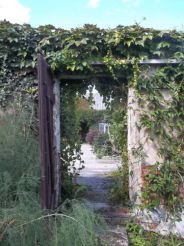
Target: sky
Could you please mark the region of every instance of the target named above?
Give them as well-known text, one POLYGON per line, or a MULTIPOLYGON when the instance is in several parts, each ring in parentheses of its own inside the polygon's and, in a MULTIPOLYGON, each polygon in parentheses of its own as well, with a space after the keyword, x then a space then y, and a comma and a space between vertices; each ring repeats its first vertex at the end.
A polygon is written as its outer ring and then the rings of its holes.
POLYGON ((131 25, 138 23, 145 27, 152 27, 158 29, 173 29, 184 30, 184 0, 0 0, 0 20, 6 19, 13 23, 28 23, 35 27, 40 25, 51 24, 57 27, 68 29, 77 27, 81 27, 85 24, 95 24, 102 28, 113 28, 119 25, 131 25))

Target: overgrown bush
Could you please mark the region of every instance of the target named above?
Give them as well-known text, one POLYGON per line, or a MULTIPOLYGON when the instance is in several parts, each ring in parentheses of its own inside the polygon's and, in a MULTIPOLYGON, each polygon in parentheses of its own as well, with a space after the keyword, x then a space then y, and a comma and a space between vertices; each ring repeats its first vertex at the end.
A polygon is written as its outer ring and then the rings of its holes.
POLYGON ((126 104, 120 103, 120 99, 119 101, 113 103, 111 108, 108 112, 108 118, 110 125, 110 137, 111 139, 113 152, 114 152, 120 155, 121 159, 121 166, 117 171, 112 174, 114 181, 111 188, 109 192, 109 197, 111 201, 115 203, 119 203, 124 205, 128 203, 129 199, 129 183, 128 176, 129 178, 128 162, 127 141, 127 109, 126 104))
POLYGON ((98 136, 94 138, 93 145, 95 153, 96 153, 98 158, 102 158, 104 156, 111 155, 112 153, 112 145, 109 139, 109 135, 106 133, 101 133, 97 135, 98 136))
POLYGON ((118 170, 112 173, 113 182, 111 188, 110 186, 109 195, 109 199, 112 203, 124 205, 129 205, 129 192, 127 188, 128 184, 128 178, 127 180, 128 172, 128 167, 127 163, 121 165, 118 170))
POLYGON ((92 108, 83 110, 85 109, 78 108, 77 111, 78 116, 80 121, 80 133, 82 142, 88 142, 92 145, 93 137, 91 141, 91 137, 96 130, 97 133, 98 123, 104 119, 105 112, 104 110, 100 110, 100 111, 92 109, 92 108))

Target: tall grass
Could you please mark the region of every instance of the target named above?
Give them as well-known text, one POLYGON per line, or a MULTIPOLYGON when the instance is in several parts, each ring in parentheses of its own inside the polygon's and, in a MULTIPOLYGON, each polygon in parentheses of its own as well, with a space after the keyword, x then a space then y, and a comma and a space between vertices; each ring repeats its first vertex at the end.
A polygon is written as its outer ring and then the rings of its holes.
POLYGON ((16 104, 4 112, 0 111, 0 245, 5 246, 72 246, 89 246, 102 245, 96 233, 100 228, 104 227, 104 221, 91 211, 82 203, 78 201, 67 202, 52 214, 41 210, 39 198, 39 182, 38 147, 37 138, 31 129, 34 128, 34 107, 26 108, 16 104))
POLYGON ((38 151, 38 145, 37 140, 33 133, 32 128, 34 128, 34 106, 24 107, 19 104, 15 103, 10 106, 5 111, 1 111, 0 122, 0 195, 0 207, 6 207, 11 206, 14 201, 29 192, 35 192, 38 186, 39 178, 38 151))
POLYGON ((73 246, 71 245, 80 246, 94 246, 103 245, 99 238, 96 230, 98 230, 104 226, 102 219, 100 218, 91 211, 83 204, 80 202, 72 202, 70 209, 64 210, 60 210, 60 212, 51 214, 43 213, 40 208, 38 203, 36 203, 30 199, 29 203, 21 203, 17 204, 15 208, 1 210, 0 216, 1 222, 1 234, 0 232, 1 241, 0 245, 5 246, 73 246))

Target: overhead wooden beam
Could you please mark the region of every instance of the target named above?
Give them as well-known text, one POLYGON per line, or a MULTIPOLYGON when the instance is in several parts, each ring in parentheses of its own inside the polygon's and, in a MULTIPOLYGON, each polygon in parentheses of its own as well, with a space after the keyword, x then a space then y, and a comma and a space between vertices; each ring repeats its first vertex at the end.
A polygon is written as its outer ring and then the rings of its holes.
MULTIPOLYGON (((95 74, 95 73, 90 75, 78 74, 62 74, 56 77, 60 80, 89 80, 95 78, 110 78, 114 77, 110 74, 103 73, 101 74, 95 74)), ((126 76, 122 74, 118 74, 120 75, 115 75, 119 78, 126 78, 126 76)))
MULTIPOLYGON (((72 73, 62 73, 57 76, 58 80, 62 81, 63 80, 90 80, 94 78, 113 78, 113 76, 109 73, 102 73, 104 72, 98 73, 86 74, 86 75, 83 73, 82 72, 77 74, 70 72, 72 73)), ((175 59, 148 59, 139 62, 140 65, 148 65, 153 66, 158 65, 156 66, 169 65, 177 65, 181 62, 179 60, 175 59)), ((96 61, 98 62, 94 62, 91 64, 95 67, 105 67, 106 65, 105 63, 98 61, 100 62, 96 61)), ((126 78, 126 77, 123 73, 121 74, 116 74, 116 77, 120 79, 126 78)), ((124 61, 123 59, 122 61, 124 61)))
POLYGON ((165 65, 172 64, 170 65, 175 64, 176 64, 176 65, 180 63, 180 61, 176 59, 149 59, 141 61, 140 60, 140 65, 148 64, 149 65, 165 65))
MULTIPOLYGON (((152 65, 157 64, 179 64, 181 61, 177 59, 172 59, 166 58, 168 59, 146 59, 139 62, 140 65, 145 64, 149 64, 151 65, 154 64, 152 65)), ((105 63, 98 61, 100 62, 96 61, 98 62, 93 62, 92 65, 97 66, 105 66, 105 63)), ((123 60, 119 60, 123 62, 122 63, 127 61, 125 60, 121 59, 123 60)))

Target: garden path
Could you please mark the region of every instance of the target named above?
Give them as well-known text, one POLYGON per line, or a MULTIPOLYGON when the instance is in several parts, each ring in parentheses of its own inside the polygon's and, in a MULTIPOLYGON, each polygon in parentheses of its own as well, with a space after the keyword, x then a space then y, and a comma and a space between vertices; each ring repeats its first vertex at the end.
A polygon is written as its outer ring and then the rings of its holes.
POLYGON ((94 153, 93 154, 92 147, 88 144, 83 144, 82 147, 83 156, 82 157, 84 161, 85 168, 80 172, 80 176, 77 179, 77 183, 81 185, 86 185, 87 189, 85 196, 87 206, 104 216, 109 225, 110 231, 105 237, 108 242, 108 246, 128 246, 128 241, 126 232, 124 228, 121 224, 125 217, 122 217, 122 213, 118 213, 118 208, 112 205, 108 200, 108 191, 113 181, 109 174, 113 171, 117 170, 118 166, 120 162, 118 158, 108 158, 106 157, 102 159, 98 159, 94 153))

